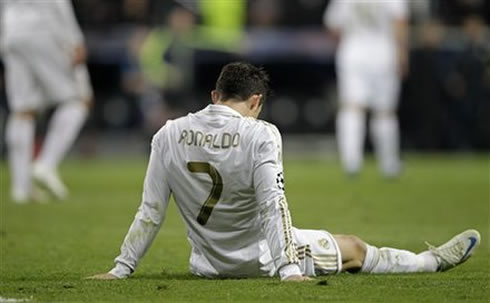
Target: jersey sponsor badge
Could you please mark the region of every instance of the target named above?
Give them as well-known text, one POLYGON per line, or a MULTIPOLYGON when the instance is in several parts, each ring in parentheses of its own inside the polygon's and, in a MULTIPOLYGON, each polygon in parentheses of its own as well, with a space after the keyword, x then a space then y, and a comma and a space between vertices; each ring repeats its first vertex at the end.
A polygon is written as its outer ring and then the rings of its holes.
POLYGON ((330 244, 328 240, 325 238, 321 238, 323 239, 318 240, 318 244, 322 247, 326 249, 329 249, 330 248, 330 244))

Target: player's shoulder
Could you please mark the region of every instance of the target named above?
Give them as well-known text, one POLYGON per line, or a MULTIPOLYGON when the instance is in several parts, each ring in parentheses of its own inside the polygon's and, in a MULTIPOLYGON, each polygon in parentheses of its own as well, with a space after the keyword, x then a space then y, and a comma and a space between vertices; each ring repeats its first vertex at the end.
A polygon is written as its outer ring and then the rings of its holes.
POLYGON ((189 116, 193 115, 194 114, 190 113, 186 115, 175 119, 168 119, 159 130, 155 133, 154 137, 163 137, 167 135, 173 131, 182 127, 183 127, 183 124, 186 124, 189 116))
POLYGON ((154 135, 153 134, 152 141, 152 146, 157 147, 162 147, 166 141, 169 135, 175 127, 177 121, 183 118, 181 117, 182 118, 172 119, 168 119, 154 135))
POLYGON ((269 132, 276 135, 280 135, 280 134, 279 130, 275 124, 260 119, 256 119, 256 121, 260 126, 261 127, 268 132, 269 132))
POLYGON ((164 140, 164 138, 171 136, 173 136, 188 125, 189 123, 189 118, 196 114, 194 113, 189 113, 186 115, 178 118, 172 119, 168 119, 160 129, 154 134, 153 139, 154 140, 164 140))
POLYGON ((166 121, 154 135, 153 137, 155 138, 159 138, 164 136, 175 120, 170 119, 166 121))
POLYGON ((281 140, 281 135, 277 126, 272 123, 260 119, 248 118, 244 118, 244 123, 248 125, 252 131, 248 132, 251 134, 252 140, 258 140, 262 141, 273 140, 281 140))

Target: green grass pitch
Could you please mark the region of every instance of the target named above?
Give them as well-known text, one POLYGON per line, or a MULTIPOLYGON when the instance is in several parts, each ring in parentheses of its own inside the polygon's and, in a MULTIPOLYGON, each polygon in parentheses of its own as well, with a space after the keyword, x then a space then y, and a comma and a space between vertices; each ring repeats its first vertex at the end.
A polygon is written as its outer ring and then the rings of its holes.
POLYGON ((468 262, 449 272, 432 274, 388 275, 344 274, 318 278, 314 281, 298 284, 280 283, 279 278, 208 280, 195 277, 188 273, 189 246, 183 224, 174 204, 170 205, 163 228, 132 278, 119 281, 86 281, 83 277, 109 270, 140 201, 146 159, 68 160, 60 170, 71 190, 70 201, 62 203, 15 205, 8 198, 8 175, 6 163, 0 163, 0 297, 49 302, 276 302, 489 302, 490 257, 489 253, 490 175, 488 155, 412 155, 406 155, 405 172, 399 180, 387 181, 378 176, 373 159, 368 160, 364 171, 356 180, 343 177, 337 162, 329 160, 285 158, 286 191, 294 225, 300 228, 326 229, 333 233, 352 233, 377 246, 388 246, 420 251, 425 249, 424 240, 439 245, 463 229, 476 228, 482 233, 482 245, 468 262))

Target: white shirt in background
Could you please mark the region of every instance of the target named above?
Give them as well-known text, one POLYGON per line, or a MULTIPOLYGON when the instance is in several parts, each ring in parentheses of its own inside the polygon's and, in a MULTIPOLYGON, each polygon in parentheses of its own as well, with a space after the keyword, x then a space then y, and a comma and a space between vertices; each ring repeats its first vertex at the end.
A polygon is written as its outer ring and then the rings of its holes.
POLYGON ((397 64, 396 49, 396 43, 393 25, 393 21, 408 18, 408 6, 406 0, 332 0, 326 10, 324 16, 324 22, 327 27, 334 29, 340 32, 341 37, 338 52, 337 62, 340 64, 350 64, 376 66, 384 65, 388 64, 394 66, 397 64))
POLYGON ((1 16, 2 44, 7 45, 12 41, 19 39, 52 39, 61 46, 67 48, 72 48, 77 45, 83 43, 83 36, 75 17, 71 1, 69 0, 50 0, 46 1, 34 0, 3 0, 0 2, 1 16))

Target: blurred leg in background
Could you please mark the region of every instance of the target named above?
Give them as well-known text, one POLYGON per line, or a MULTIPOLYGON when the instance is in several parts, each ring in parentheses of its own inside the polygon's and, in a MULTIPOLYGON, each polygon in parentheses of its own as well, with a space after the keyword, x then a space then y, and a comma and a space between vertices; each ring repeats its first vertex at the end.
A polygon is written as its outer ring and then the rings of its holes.
POLYGON ((337 138, 340 157, 344 170, 349 175, 357 175, 362 167, 365 132, 365 123, 366 115, 365 111, 362 107, 351 105, 342 106, 337 116, 337 138))
POLYGON ((372 80, 372 98, 371 102, 372 114, 370 122, 370 130, 372 141, 374 147, 379 169, 383 176, 387 178, 397 177, 401 170, 400 151, 400 143, 399 124, 396 111, 400 86, 400 81, 394 68, 389 68, 379 73, 374 73, 372 80))
POLYGON ((380 170, 385 177, 395 177, 399 174, 401 166, 399 156, 399 133, 398 120, 396 114, 393 112, 375 112, 370 122, 370 130, 375 148, 380 170))
POLYGON ((357 65, 352 63, 348 60, 340 59, 337 63, 337 72, 340 104, 336 123, 336 132, 339 151, 341 162, 345 173, 351 176, 357 175, 363 167, 364 144, 366 132, 366 107, 369 97, 369 89, 365 71, 357 65))
POLYGON ((31 179, 31 162, 33 151, 35 128, 35 114, 40 105, 42 93, 37 87, 35 80, 31 72, 29 65, 25 59, 25 53, 23 50, 22 43, 11 43, 5 49, 3 53, 6 75, 6 84, 10 113, 7 119, 6 130, 6 142, 8 150, 8 158, 11 175, 11 199, 17 203, 24 203, 31 199, 33 194, 31 179))
POLYGON ((35 180, 49 189, 57 198, 62 200, 66 198, 68 194, 68 190, 59 177, 57 171, 59 164, 73 144, 81 129, 87 117, 92 101, 92 92, 89 83, 88 73, 85 66, 79 66, 75 68, 74 75, 75 90, 78 96, 70 99, 58 105, 50 120, 46 136, 41 150, 39 156, 33 166, 33 176, 35 180))
POLYGON ((19 203, 27 202, 31 194, 31 160, 33 147, 35 127, 34 112, 15 112, 10 114, 7 120, 6 131, 6 142, 8 149, 8 154, 9 166, 11 173, 11 198, 14 202, 19 203))

